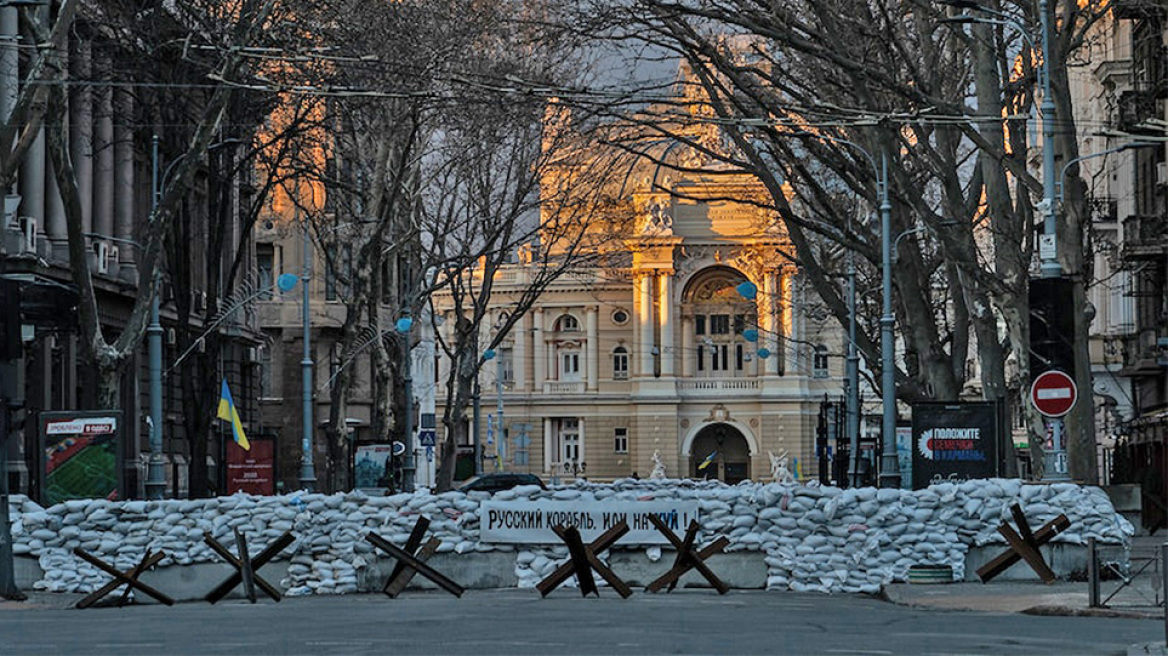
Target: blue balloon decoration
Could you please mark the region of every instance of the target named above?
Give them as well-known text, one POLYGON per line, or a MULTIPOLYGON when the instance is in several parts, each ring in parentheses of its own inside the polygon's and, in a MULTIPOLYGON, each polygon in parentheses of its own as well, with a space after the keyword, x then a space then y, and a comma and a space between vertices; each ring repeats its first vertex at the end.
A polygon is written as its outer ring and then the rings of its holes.
POLYGON ((736 286, 736 290, 739 295, 748 300, 753 300, 756 298, 758 290, 757 286, 753 283, 749 281, 745 281, 736 286))
POLYGON ((396 328, 399 333, 407 333, 411 330, 413 322, 412 318, 408 317, 403 317, 398 319, 396 323, 396 328))
POLYGON ((755 329, 745 329, 742 334, 745 340, 749 342, 757 342, 758 338, 758 331, 755 329))
POLYGON ((482 356, 484 360, 488 361, 493 359, 496 355, 496 351, 493 349, 488 349, 483 352, 482 356))
POLYGON ((757 350, 758 356, 762 359, 767 359, 771 354, 770 350, 764 347, 757 350))
POLYGON ((297 275, 289 273, 283 273, 277 277, 277 287, 282 292, 288 292, 295 288, 300 279, 297 275))

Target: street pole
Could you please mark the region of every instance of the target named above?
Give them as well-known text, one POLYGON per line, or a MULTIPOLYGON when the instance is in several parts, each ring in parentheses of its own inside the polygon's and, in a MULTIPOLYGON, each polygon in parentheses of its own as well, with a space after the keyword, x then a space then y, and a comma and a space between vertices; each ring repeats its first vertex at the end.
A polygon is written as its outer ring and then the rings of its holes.
POLYGON ((412 326, 412 320, 410 308, 408 304, 403 310, 403 317, 399 319, 397 325, 402 344, 402 360, 405 403, 404 431, 405 447, 403 470, 403 491, 410 493, 414 492, 416 479, 415 475, 416 467, 414 454, 413 421, 412 353, 410 346, 410 330, 412 326))
MULTIPOLYGON (((160 324, 160 295, 158 266, 153 273, 154 288, 151 297, 150 322, 147 329, 149 368, 149 406, 150 432, 149 437, 150 455, 147 478, 145 485, 147 498, 151 500, 160 500, 164 498, 166 484, 162 452, 163 448, 162 349, 162 328, 160 324)), ((159 135, 152 135, 152 180, 151 217, 157 210, 160 192, 159 167, 159 135)))
POLYGON ((302 310, 303 336, 303 357, 301 361, 302 375, 303 430, 302 439, 302 462, 299 482, 302 489, 313 491, 316 483, 313 459, 313 365, 310 334, 311 330, 309 284, 311 277, 311 257, 310 238, 307 219, 303 224, 302 310))
POLYGON ((1051 91, 1050 44, 1050 24, 1048 0, 1040 0, 1039 5, 1042 52, 1041 67, 1043 95, 1041 106, 1043 129, 1043 237, 1040 243, 1041 276, 1045 278, 1059 277, 1063 274, 1057 256, 1057 229, 1055 199, 1055 157, 1054 134, 1056 115, 1056 110, 1051 91))
POLYGON ((849 332, 846 365, 848 391, 847 396, 847 430, 851 453, 849 472, 850 487, 859 487, 859 390, 858 355, 856 347, 856 275, 854 252, 849 251, 848 288, 849 332))
POLYGON ((476 476, 482 474, 482 454, 480 433, 481 423, 481 388, 477 372, 474 383, 473 398, 473 424, 472 428, 473 432, 474 458, 474 472, 476 476))
POLYGON ((504 368, 501 353, 497 358, 496 384, 497 398, 495 440, 496 438, 496 461, 497 469, 503 469, 503 458, 505 454, 504 411, 504 404, 503 393, 504 389, 503 378, 504 368))
POLYGON ((881 488, 900 488, 900 475, 895 442, 896 420, 896 403, 894 349, 894 317, 892 309, 891 224, 891 207, 889 199, 889 182, 887 153, 881 152, 881 206, 883 313, 880 320, 882 359, 882 437, 883 451, 879 483, 881 488))
POLYGON ((22 600, 26 598, 16 585, 14 570, 14 558, 9 509, 8 443, 10 410, 9 400, 5 397, 0 397, 0 598, 15 600, 22 600))

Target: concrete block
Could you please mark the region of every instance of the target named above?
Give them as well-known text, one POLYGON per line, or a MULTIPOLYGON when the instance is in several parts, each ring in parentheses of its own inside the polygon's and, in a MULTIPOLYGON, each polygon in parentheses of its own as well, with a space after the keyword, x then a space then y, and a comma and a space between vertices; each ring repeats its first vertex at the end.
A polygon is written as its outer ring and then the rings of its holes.
MULTIPOLYGON (((518 586, 518 578, 515 572, 516 562, 516 552, 476 552, 468 554, 445 553, 433 555, 427 563, 450 579, 467 589, 481 589, 514 588, 518 586)), ((381 557, 374 566, 365 568, 358 573, 358 588, 363 591, 381 591, 396 564, 396 560, 381 557)), ((438 589, 436 585, 418 573, 410 582, 410 589, 438 589)))
MULTIPOLYGON (((705 561, 716 575, 729 586, 736 589, 763 589, 767 580, 767 567, 765 563, 765 554, 761 552, 741 551, 717 554, 705 561)), ((675 551, 662 549, 661 559, 655 562, 648 560, 645 550, 613 551, 607 560, 614 572, 634 588, 646 586, 671 568, 676 555, 675 551)), ((679 587, 710 587, 707 581, 699 572, 691 570, 680 580, 679 587)))
MULTIPOLYGON (((201 563, 192 565, 160 567, 145 573, 139 579, 178 601, 193 601, 200 600, 235 570, 230 565, 217 563, 201 563)), ((267 564, 256 573, 261 576, 279 590, 283 590, 280 581, 287 576, 288 561, 275 561, 267 564)), ((243 586, 239 584, 225 599, 244 599, 243 586)), ((139 603, 155 603, 148 596, 140 594, 135 596, 139 603)), ((257 590, 258 598, 267 598, 262 590, 257 590)))
POLYGON ((17 587, 22 590, 31 590, 34 583, 42 579, 44 575, 44 571, 39 564, 39 559, 23 556, 16 556, 14 559, 14 574, 17 587))

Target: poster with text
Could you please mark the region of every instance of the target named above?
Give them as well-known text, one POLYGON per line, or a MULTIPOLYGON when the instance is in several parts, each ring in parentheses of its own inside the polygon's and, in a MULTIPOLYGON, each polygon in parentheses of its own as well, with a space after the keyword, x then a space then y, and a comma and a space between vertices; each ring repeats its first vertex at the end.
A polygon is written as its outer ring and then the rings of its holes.
POLYGON ((226 489, 228 495, 240 492, 257 495, 271 495, 275 494, 274 449, 274 440, 269 438, 253 437, 250 441, 250 450, 245 450, 233 441, 228 441, 226 448, 226 489))
POLYGON ((992 477, 998 474, 999 406, 989 402, 972 402, 968 403, 919 403, 913 405, 912 440, 912 469, 913 489, 921 489, 940 482, 959 482, 971 479, 992 477))
POLYGON ((121 458, 120 439, 120 414, 115 412, 46 412, 41 414, 41 425, 44 471, 41 503, 46 506, 74 499, 120 499, 119 462, 121 458))

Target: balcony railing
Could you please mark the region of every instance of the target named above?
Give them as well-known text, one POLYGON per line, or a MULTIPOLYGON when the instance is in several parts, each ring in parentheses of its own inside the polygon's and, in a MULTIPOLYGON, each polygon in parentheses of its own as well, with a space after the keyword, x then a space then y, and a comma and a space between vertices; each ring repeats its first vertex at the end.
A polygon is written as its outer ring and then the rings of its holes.
POLYGON ((548 394, 582 394, 585 390, 585 385, 584 381, 574 382, 551 381, 544 384, 544 392, 548 394))
POLYGON ((1125 218, 1122 223, 1123 235, 1121 254, 1126 259, 1142 259, 1158 257, 1165 253, 1165 221, 1163 217, 1150 215, 1132 215, 1125 218))
POLYGON ((1157 0, 1114 0, 1111 5, 1115 18, 1121 20, 1134 20, 1150 18, 1164 15, 1164 5, 1157 0))
POLYGON ((1163 118, 1157 114, 1156 90, 1136 90, 1123 92, 1119 97, 1118 114, 1119 129, 1125 131, 1138 130, 1152 118, 1163 118))
POLYGON ((740 378, 742 379, 682 379, 677 382, 678 392, 709 391, 744 391, 761 389, 761 382, 757 379, 740 378))

